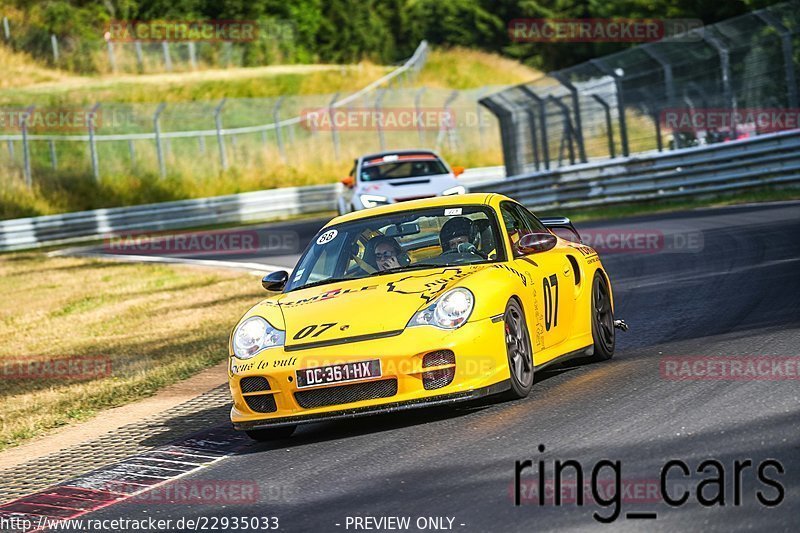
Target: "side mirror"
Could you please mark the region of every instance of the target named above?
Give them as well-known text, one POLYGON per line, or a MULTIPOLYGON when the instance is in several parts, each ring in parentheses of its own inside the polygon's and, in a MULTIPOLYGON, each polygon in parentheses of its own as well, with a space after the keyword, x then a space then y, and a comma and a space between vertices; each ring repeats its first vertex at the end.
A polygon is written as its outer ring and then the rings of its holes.
POLYGON ((273 292, 279 292, 284 290, 289 277, 288 271, 276 271, 264 276, 262 280, 262 286, 265 290, 273 292))
POLYGON ((341 179, 340 181, 345 187, 349 188, 353 188, 355 184, 355 180, 353 176, 348 176, 346 177, 341 179))
POLYGON ((518 252, 523 255, 528 255, 547 251, 555 247, 557 243, 557 237, 550 233, 531 233, 523 236, 519 241, 516 246, 518 252))
POLYGON ((457 178, 460 175, 464 173, 465 169, 463 166, 455 166, 451 168, 453 173, 457 178))

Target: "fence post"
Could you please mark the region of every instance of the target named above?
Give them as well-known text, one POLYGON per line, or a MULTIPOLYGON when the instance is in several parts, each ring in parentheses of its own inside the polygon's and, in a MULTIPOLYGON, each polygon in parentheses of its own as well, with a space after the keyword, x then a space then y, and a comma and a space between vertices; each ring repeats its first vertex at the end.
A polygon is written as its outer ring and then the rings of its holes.
POLYGON ((662 55, 662 54, 651 49, 655 45, 644 45, 639 47, 644 53, 656 61, 661 67, 664 73, 665 81, 665 93, 668 105, 672 105, 672 102, 676 99, 672 66, 662 55))
POLYGON ((107 41, 107 45, 109 61, 111 66, 112 73, 116 73, 117 69, 114 50, 113 43, 110 38, 107 41))
POLYGON ((539 108, 541 136, 542 154, 545 170, 550 170, 550 159, 547 120, 546 104, 545 100, 532 90, 529 86, 524 85, 519 88, 522 92, 537 102, 539 108))
POLYGON ((715 49, 720 59, 720 64, 722 77, 723 93, 725 100, 729 103, 731 113, 732 121, 731 125, 733 137, 737 137, 737 125, 735 120, 737 107, 736 100, 731 87, 730 55, 728 50, 719 39, 711 35, 711 30, 707 29, 706 31, 702 32, 703 38, 709 45, 715 49))
MULTIPOLYGON (((476 117, 479 133, 479 142, 482 147, 484 144, 484 127, 482 119, 482 107, 479 102, 480 98, 485 94, 487 90, 485 86, 479 89, 476 98, 476 117)), ((538 153, 536 157, 537 163, 537 170, 538 168, 538 153)))
POLYGON ((133 140, 129 140, 128 143, 129 153, 131 164, 135 164, 135 146, 133 140))
POLYGON ((10 31, 9 22, 7 17, 3 17, 3 23, 5 39, 6 41, 10 41, 11 37, 10 35, 10 31))
POLYGON ((616 157, 615 152, 615 147, 613 137, 613 127, 611 117, 610 109, 610 105, 602 98, 596 94, 590 95, 603 107, 605 116, 607 130, 608 134, 608 138, 609 154, 612 159, 616 157))
POLYGON ((88 123, 89 134, 90 154, 93 174, 95 181, 99 181, 100 178, 99 173, 99 160, 97 150, 95 137, 96 119, 96 114, 101 104, 97 102, 91 109, 89 113, 89 125, 88 123))
POLYGON ((336 128, 335 118, 334 114, 334 110, 335 104, 338 99, 340 93, 338 92, 333 95, 333 96, 329 104, 328 109, 329 117, 331 124, 331 128, 332 140, 334 149, 335 159, 338 160, 339 158, 339 139, 338 132, 336 128))
POLYGON ((284 95, 278 98, 273 109, 273 121, 275 128, 277 145, 278 145, 280 155, 282 159, 286 162, 287 158, 284 146, 282 135, 280 119, 280 109, 284 99, 284 95))
POLYGON ((376 128, 379 138, 380 150, 385 150, 385 139, 383 129, 383 125, 382 110, 381 110, 383 98, 387 91, 386 89, 379 89, 378 92, 375 103, 376 121, 376 128))
POLYGON ((599 70, 602 73, 612 76, 615 84, 620 131, 622 154, 625 158, 629 156, 629 148, 624 98, 622 80, 625 72, 620 69, 614 70, 606 65, 599 59, 590 59, 589 63, 599 70))
POLYGON ((575 130, 573 131, 575 139, 578 145, 580 161, 583 163, 587 162, 586 152, 584 147, 582 121, 580 109, 580 103, 577 89, 572 83, 559 73, 551 73, 551 76, 555 79, 570 91, 573 104, 573 112, 575 119, 575 130))
POLYGON ((7 145, 9 153, 10 158, 13 160, 15 153, 13 141, 10 139, 7 140, 7 145))
POLYGON ((575 165, 575 157, 573 143, 574 129, 571 120, 568 107, 558 98, 549 94, 547 98, 561 109, 566 128, 566 138, 562 135, 561 146, 559 153, 559 166, 561 166, 562 154, 565 139, 567 139, 567 148, 568 148, 570 164, 575 165))
POLYGON ((459 91, 455 90, 454 89, 445 101, 443 108, 444 108, 444 119, 445 123, 440 126, 440 133, 437 139, 437 149, 441 142, 442 136, 447 135, 448 146, 451 151, 456 151, 458 144, 455 131, 454 121, 452 120, 451 109, 452 104, 459 95, 459 91))
MULTIPOLYGON (((533 150, 534 161, 536 170, 539 171, 541 166, 540 161, 539 148, 536 119, 535 117, 536 113, 532 107, 527 107, 526 112, 528 118, 531 135, 531 143, 533 150)), ((483 145, 482 141, 480 145, 483 145)))
POLYGON ((31 160, 29 143, 27 133, 28 125, 28 121, 33 111, 35 106, 31 106, 26 109, 21 118, 22 139, 23 149, 23 169, 25 182, 28 188, 32 188, 31 160))
POLYGON ((221 112, 227 98, 223 98, 219 105, 215 108, 214 117, 217 137, 219 148, 220 163, 222 171, 227 170, 228 166, 225 150, 224 140, 222 135, 221 112))
POLYGON ((59 62, 59 50, 58 45, 57 38, 55 34, 51 34, 51 44, 54 62, 56 66, 59 62))
POLYGON ((427 88, 423 87, 416 92, 414 99, 415 105, 415 111, 417 126, 419 142, 421 148, 424 144, 424 130, 422 122, 421 101, 422 96, 425 92, 427 88))
POLYGON ((205 154, 206 151, 205 136, 202 135, 198 137, 199 149, 199 150, 201 154, 205 154))
POLYGON ((162 41, 162 49, 163 53, 165 70, 171 73, 172 69, 172 63, 170 54, 169 49, 169 45, 167 41, 162 41))
POLYGON ((188 41, 188 48, 191 66, 192 69, 195 70, 197 69, 196 48, 194 41, 188 41))
POLYGON ((137 68, 140 73, 143 73, 144 69, 144 65, 142 47, 140 41, 135 41, 134 44, 135 51, 137 62, 137 68))
POLYGON ((49 148, 51 163, 51 167, 54 171, 57 170, 57 156, 55 144, 54 140, 50 139, 49 142, 49 148))
POLYGON ((160 175, 163 179, 166 175, 166 168, 163 148, 160 127, 160 116, 167 105, 164 103, 160 103, 155 112, 153 117, 153 121, 158 163, 160 175))
POLYGON ((657 146, 658 151, 661 152, 663 151, 663 145, 661 127, 659 118, 660 111, 659 106, 654 102, 652 101, 647 104, 648 110, 654 123, 656 136, 657 146))

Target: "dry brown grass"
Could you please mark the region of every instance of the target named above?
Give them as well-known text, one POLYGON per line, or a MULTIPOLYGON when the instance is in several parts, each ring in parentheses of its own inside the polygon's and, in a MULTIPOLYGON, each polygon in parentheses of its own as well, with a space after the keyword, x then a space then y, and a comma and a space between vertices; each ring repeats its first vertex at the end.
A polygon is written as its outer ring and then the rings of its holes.
POLYGON ((4 46, 0 45, 0 71, 2 75, 0 79, 0 89, 16 88, 38 83, 59 82, 73 77, 69 75, 40 65, 27 54, 15 52, 4 46))
POLYGON ((7 305, 0 307, 0 370, 8 362, 38 358, 44 360, 71 357, 107 357, 111 360, 112 374, 89 380, 28 378, 0 380, 0 449, 17 444, 53 428, 91 417, 101 410, 151 395, 161 388, 226 359, 229 332, 240 316, 264 295, 255 275, 177 266, 129 264, 79 258, 49 257, 40 253, 0 255, 0 293, 7 305))
POLYGON ((460 89, 468 89, 481 87, 487 85, 509 85, 527 82, 541 75, 540 72, 517 61, 498 55, 470 49, 456 47, 451 49, 435 49, 431 51, 426 65, 415 83, 416 85, 437 88, 460 89))

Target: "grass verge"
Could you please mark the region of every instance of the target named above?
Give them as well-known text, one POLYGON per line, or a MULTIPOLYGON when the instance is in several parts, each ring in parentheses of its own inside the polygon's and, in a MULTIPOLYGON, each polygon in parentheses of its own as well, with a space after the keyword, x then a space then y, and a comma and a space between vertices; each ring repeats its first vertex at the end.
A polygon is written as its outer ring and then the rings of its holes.
POLYGON ((0 385, 0 450, 20 443, 57 427, 94 416, 97 412, 152 395, 158 390, 226 359, 228 334, 244 310, 264 296, 256 277, 249 274, 150 264, 139 265, 81 258, 49 257, 41 253, 7 254, 0 257, 0 291, 5 301, 18 303, 0 308, 0 369, 4 373, 0 385), (112 372, 89 379, 51 376, 37 371, 25 377, 19 377, 19 363, 35 361, 41 363, 71 357, 97 357, 110 362, 112 372))

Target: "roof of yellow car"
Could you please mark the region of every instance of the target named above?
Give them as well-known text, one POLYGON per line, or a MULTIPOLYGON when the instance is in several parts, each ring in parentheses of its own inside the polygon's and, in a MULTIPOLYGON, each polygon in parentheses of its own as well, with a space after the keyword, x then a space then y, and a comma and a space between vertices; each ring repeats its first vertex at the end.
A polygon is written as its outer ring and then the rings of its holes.
POLYGON ((488 204, 491 197, 496 196, 496 193, 468 193, 470 194, 435 197, 408 201, 386 205, 354 212, 337 217, 330 221, 327 225, 337 224, 384 214, 400 212, 429 207, 438 207, 468 205, 477 205, 488 204))

